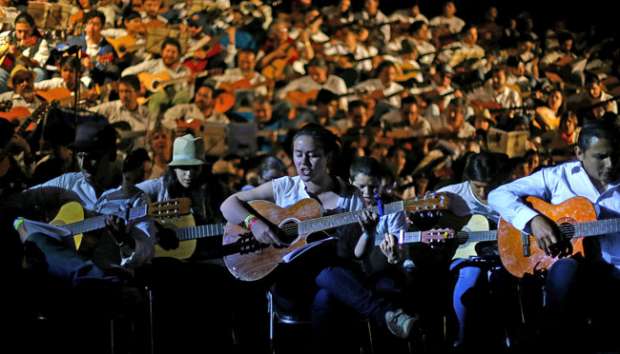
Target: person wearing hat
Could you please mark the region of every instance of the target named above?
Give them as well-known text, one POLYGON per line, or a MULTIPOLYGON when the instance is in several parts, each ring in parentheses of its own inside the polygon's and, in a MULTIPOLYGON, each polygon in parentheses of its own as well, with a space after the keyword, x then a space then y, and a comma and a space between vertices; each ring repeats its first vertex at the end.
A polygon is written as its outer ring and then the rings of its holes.
POLYGON ((190 134, 186 134, 174 140, 172 158, 164 175, 156 179, 148 180, 138 184, 137 187, 144 191, 151 201, 162 201, 174 198, 184 197, 188 197, 192 199, 191 211, 198 224, 206 223, 208 219, 216 216, 216 212, 208 209, 210 209, 209 200, 209 196, 212 192, 207 192, 203 173, 203 166, 205 163, 200 156, 201 146, 201 138, 197 138, 190 134))
MULTIPOLYGON (((181 260, 170 257, 156 257, 153 262, 153 292, 158 301, 159 319, 156 323, 156 330, 167 334, 158 340, 158 346, 162 353, 182 352, 186 353, 195 352, 204 344, 206 338, 215 352, 229 352, 223 348, 229 344, 226 338, 230 338, 229 313, 231 307, 227 306, 230 296, 229 290, 231 278, 225 268, 204 262, 204 258, 217 258, 222 238, 214 237, 198 240, 197 249, 190 259, 181 260), (192 311, 178 311, 179 301, 183 301, 185 306, 190 306, 192 311), (201 323, 204 325, 191 328, 177 325, 181 323, 201 323), (191 294, 193 301, 188 299, 187 294, 191 294), (208 291, 204 284, 209 284, 208 291), (182 336, 184 341, 178 341, 182 336)), ((214 199, 219 199, 216 181, 207 179, 204 169, 205 163, 200 155, 200 139, 188 134, 174 139, 172 157, 165 175, 156 179, 147 180, 137 185, 151 201, 163 201, 173 198, 186 197, 191 199, 191 212, 196 225, 212 224, 221 220, 214 199)), ((163 228, 165 233, 170 228, 169 224, 163 228)))
POLYGON ((26 107, 31 113, 38 108, 43 101, 35 95, 34 88, 34 73, 21 65, 17 65, 11 72, 9 79, 9 83, 8 87, 13 90, 0 94, 0 102, 5 101, 12 101, 12 108, 19 107, 26 107))
MULTIPOLYGON (((87 217, 100 214, 111 215, 106 219, 107 228, 103 230, 103 239, 118 244, 134 244, 136 239, 147 240, 154 239, 154 230, 148 221, 139 222, 130 227, 125 228, 121 219, 111 214, 120 212, 126 205, 122 200, 109 203, 101 198, 105 191, 119 185, 120 179, 115 170, 116 151, 114 130, 107 122, 97 121, 88 121, 77 126, 74 142, 70 145, 77 158, 79 172, 69 172, 30 188, 22 193, 24 200, 22 206, 30 207, 34 210, 40 209, 36 202, 37 198, 63 201, 72 200, 79 202, 84 209, 87 217)), ((63 230, 55 230, 48 225, 42 229, 40 223, 26 221, 20 231, 25 240, 33 242, 44 254, 52 254, 47 258, 51 262, 59 262, 59 264, 50 264, 49 271, 51 275, 72 285, 77 286, 94 278, 101 280, 115 282, 120 281, 115 277, 109 278, 104 270, 116 269, 119 264, 112 265, 109 259, 99 259, 97 264, 83 258, 83 252, 92 251, 91 247, 81 247, 76 251, 72 243, 61 237, 63 230)), ((140 254, 133 254, 122 260, 118 259, 121 264, 134 267, 148 261, 152 251, 147 247, 143 247, 140 254)), ((136 199, 132 206, 140 206, 143 200, 136 199)), ((52 210, 42 210, 47 215, 52 210)), ((91 246, 89 242, 83 242, 91 246)))

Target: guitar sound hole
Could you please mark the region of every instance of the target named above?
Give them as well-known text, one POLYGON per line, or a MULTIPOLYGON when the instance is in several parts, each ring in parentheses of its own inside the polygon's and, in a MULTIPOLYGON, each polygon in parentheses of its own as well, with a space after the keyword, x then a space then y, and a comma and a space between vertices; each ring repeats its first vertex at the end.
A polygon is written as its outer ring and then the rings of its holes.
POLYGON ((288 221, 280 226, 280 229, 277 236, 282 241, 287 244, 291 244, 297 237, 297 225, 298 224, 293 221, 288 221))

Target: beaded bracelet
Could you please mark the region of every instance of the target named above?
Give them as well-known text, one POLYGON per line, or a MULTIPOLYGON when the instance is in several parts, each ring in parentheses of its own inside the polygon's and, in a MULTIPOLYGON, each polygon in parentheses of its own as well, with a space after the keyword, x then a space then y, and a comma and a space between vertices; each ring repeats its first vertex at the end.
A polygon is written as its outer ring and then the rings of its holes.
POLYGON ((251 229, 251 225, 257 220, 257 218, 253 213, 252 215, 251 213, 247 215, 243 222, 244 222, 245 228, 249 230, 251 229))

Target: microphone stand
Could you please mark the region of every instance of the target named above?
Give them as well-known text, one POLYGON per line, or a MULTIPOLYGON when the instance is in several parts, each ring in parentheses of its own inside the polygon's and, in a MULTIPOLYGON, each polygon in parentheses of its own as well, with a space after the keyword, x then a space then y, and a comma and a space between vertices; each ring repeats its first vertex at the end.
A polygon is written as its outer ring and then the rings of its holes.
POLYGON ((74 122, 77 128, 78 120, 78 106, 80 90, 81 76, 80 78, 81 66, 81 48, 75 52, 78 63, 74 68, 74 101, 73 105, 74 113, 74 122))

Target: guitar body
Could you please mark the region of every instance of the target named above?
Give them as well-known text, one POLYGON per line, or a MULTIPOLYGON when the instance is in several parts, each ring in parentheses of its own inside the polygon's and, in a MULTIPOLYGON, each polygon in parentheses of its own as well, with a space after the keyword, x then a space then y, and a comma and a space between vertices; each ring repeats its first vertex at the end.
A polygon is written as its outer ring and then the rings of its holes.
POLYGON ((17 107, 13 107, 10 111, 6 112, 0 112, 0 118, 3 118, 11 121, 16 120, 20 121, 20 122, 31 115, 31 113, 29 109, 25 107, 21 106, 17 107))
POLYGON ((318 95, 318 90, 312 90, 307 92, 297 91, 292 91, 287 93, 285 99, 289 102, 295 106, 303 106, 303 107, 307 106, 310 101, 314 101, 318 95))
POLYGON ((219 88, 225 91, 230 92, 234 92, 238 90, 249 89, 253 87, 252 83, 248 79, 244 78, 239 80, 231 82, 222 82, 219 86, 219 88))
MULTIPOLYGON (((84 220, 84 211, 82 206, 77 202, 73 201, 65 204, 61 207, 55 218, 49 223, 57 226, 75 223, 84 220)), ((74 241, 76 250, 79 249, 82 240, 83 234, 78 234, 73 236, 74 241)))
MULTIPOLYGON (((520 231, 501 218, 498 227, 498 246, 502 263, 510 273, 518 277, 522 277, 526 274, 533 274, 547 269, 560 258, 548 256, 538 246, 534 235, 526 235, 529 243, 529 256, 524 255, 523 239, 520 231)), ((596 213, 590 201, 583 197, 575 197, 557 205, 553 205, 533 196, 526 199, 533 209, 546 216, 558 224, 568 223, 572 224, 596 220, 596 213)), ((572 245, 572 255, 584 254, 583 245, 583 237, 575 237, 571 239, 572 245)))
POLYGON ((136 39, 132 36, 127 35, 120 37, 116 38, 108 37, 105 38, 108 43, 113 47, 119 59, 124 59, 125 55, 129 53, 133 52, 137 50, 137 44, 136 39))
MULTIPOLYGON (((273 247, 267 247, 251 253, 242 253, 234 254, 224 257, 224 261, 229 271, 238 279, 245 281, 255 281, 263 278, 273 271, 282 261, 284 256, 294 250, 301 248, 307 244, 306 239, 307 235, 299 235, 286 247, 279 248, 273 247)), ((280 227, 286 224, 321 217, 321 206, 315 199, 304 199, 287 208, 281 208, 270 202, 264 201, 252 201, 249 204, 256 212, 270 222, 280 227)), ((224 235, 223 240, 223 244, 228 245, 236 243, 243 237, 247 236, 232 232, 227 231, 224 235)))
MULTIPOLYGON (((485 216, 476 214, 470 217, 468 221, 461 229, 461 230, 470 232, 487 231, 490 229, 488 220, 485 216)), ((459 245, 457 249, 453 258, 468 258, 471 256, 475 256, 477 255, 475 247, 477 243, 472 241, 467 240, 464 244, 459 245)))
MULTIPOLYGON (((187 259, 191 257, 196 250, 197 240, 188 240, 184 241, 180 241, 177 249, 165 250, 157 244, 155 246, 155 257, 168 257, 180 259, 187 259)), ((195 221, 192 214, 188 214, 179 217, 166 220, 161 223, 165 226, 174 228, 189 227, 195 226, 195 221)))
POLYGON ((72 98, 72 92, 68 89, 64 87, 57 88, 46 90, 42 90, 36 91, 36 95, 40 97, 46 101, 46 102, 50 103, 54 101, 65 102, 69 102, 72 98))
POLYGON ((153 74, 145 72, 139 73, 138 77, 140 81, 145 87, 148 91, 152 92, 156 92, 162 87, 161 83, 171 80, 170 74, 164 71, 157 73, 153 74))

